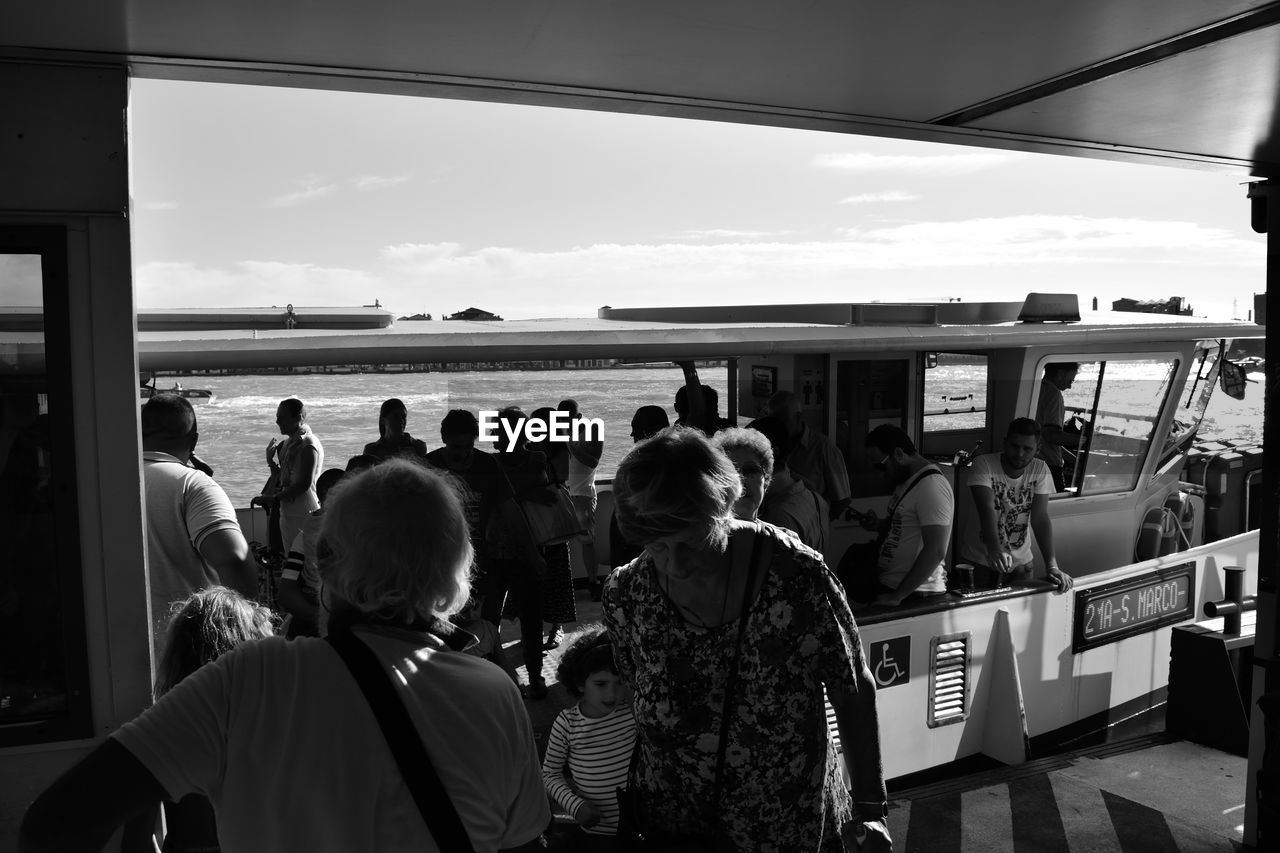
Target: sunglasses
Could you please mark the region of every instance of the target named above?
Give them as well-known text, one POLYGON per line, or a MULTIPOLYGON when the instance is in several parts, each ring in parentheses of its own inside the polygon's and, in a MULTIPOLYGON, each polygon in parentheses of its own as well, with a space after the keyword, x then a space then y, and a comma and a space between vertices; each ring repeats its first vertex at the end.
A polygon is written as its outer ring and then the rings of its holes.
POLYGON ((740 476, 744 479, 758 479, 763 478, 765 471, 761 466, 748 464, 740 467, 735 466, 740 476))
POLYGON ((886 454, 881 460, 873 464, 874 468, 879 471, 887 471, 887 461, 891 458, 892 454, 886 454))

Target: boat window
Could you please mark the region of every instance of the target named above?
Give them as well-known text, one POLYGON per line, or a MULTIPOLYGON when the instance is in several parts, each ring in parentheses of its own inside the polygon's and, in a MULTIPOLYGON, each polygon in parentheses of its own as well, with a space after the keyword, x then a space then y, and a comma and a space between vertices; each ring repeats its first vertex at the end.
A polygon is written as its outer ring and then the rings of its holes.
POLYGON ((21 247, 33 234, 59 234, 63 248, 67 239, 62 229, 6 229, 0 229, 0 325, 0 747, 90 736, 87 679, 70 415, 70 376, 65 359, 67 344, 65 283, 58 281, 57 269, 65 270, 64 247, 55 259, 21 247))
POLYGON ((1118 358, 1092 362, 1080 362, 1074 382, 1062 392, 1066 419, 1062 429, 1073 438, 1063 449, 1064 480, 1067 493, 1079 496, 1129 490, 1135 488, 1177 366, 1177 358, 1155 356, 1142 358, 1118 358))
POLYGON ((972 455, 978 445, 988 434, 987 411, 987 357, 981 354, 965 353, 931 353, 925 362, 923 372, 923 397, 921 439, 921 451, 932 457, 951 457, 960 452, 972 455))
POLYGON ((1177 407, 1155 472, 1156 476, 1171 462, 1176 461, 1181 464, 1182 456, 1195 440, 1209 402, 1212 398, 1218 381, 1219 361, 1222 349, 1217 342, 1206 342, 1199 345, 1183 371, 1185 380, 1176 402, 1177 407))

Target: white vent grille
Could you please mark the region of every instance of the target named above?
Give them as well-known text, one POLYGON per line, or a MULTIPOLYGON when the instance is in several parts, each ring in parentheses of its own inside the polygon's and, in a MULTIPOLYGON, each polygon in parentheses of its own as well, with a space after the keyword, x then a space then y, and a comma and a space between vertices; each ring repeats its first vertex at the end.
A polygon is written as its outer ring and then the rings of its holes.
POLYGON ((963 721, 968 718, 970 694, 970 632, 937 637, 931 639, 930 650, 928 724, 931 728, 963 721))
POLYGON ((842 745, 838 727, 837 717, 824 687, 824 706, 829 738, 833 744, 837 753, 842 753, 842 745))

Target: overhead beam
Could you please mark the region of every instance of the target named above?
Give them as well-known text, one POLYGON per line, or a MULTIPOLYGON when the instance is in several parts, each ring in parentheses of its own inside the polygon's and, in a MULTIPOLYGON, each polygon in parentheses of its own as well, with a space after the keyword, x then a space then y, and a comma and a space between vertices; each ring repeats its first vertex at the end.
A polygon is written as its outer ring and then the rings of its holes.
POLYGON ((932 119, 929 123, 951 127, 959 127, 1001 112, 1071 90, 1234 37, 1280 23, 1280 1, 1224 20, 1023 88, 1018 90, 932 119))

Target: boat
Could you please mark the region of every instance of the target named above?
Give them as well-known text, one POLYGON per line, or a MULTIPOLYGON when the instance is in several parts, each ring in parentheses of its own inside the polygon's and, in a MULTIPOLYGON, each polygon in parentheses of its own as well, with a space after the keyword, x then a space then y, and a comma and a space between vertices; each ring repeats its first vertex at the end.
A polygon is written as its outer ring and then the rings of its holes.
MULTIPOLYGON (((1197 441, 1197 430, 1232 342, 1265 334, 1255 324, 1106 311, 1080 313, 1074 294, 1030 294, 1024 302, 864 303, 598 309, 596 318, 454 322, 346 330, 196 328, 138 333, 139 363, 150 372, 337 364, 489 360, 511 362, 545 359, 694 362, 725 372, 729 417, 754 418, 774 390, 809 386, 809 426, 831 437, 844 454, 854 487, 853 510, 885 512, 891 486, 867 459, 861 442, 877 423, 899 424, 945 473, 957 498, 955 530, 972 521, 965 462, 975 447, 999 447, 1005 425, 1015 417, 1032 415, 1045 364, 1072 360, 1082 367, 1067 406, 1092 425, 1091 439, 1080 444, 1068 489, 1050 501, 1059 565, 1077 580, 1073 594, 1061 596, 1037 582, 990 594, 957 593, 927 606, 858 612, 871 667, 880 677, 885 774, 896 779, 984 755, 1008 763, 1026 761, 1139 712, 1163 705, 1168 688, 1168 661, 1172 628, 1201 620, 1204 605, 1223 597, 1223 566, 1242 567, 1246 592, 1256 591, 1258 569, 1257 498, 1261 448, 1213 448, 1197 441), (1177 584, 1181 599, 1138 623, 1094 611, 1116 591, 1165 588, 1177 584), (1226 494, 1210 494, 1228 457, 1248 460, 1231 469, 1226 494), (939 378, 952 363, 965 364, 965 388, 939 378), (1140 534, 1151 524, 1177 533, 1148 543, 1140 534), (948 692, 939 689, 939 672, 958 657, 948 692)), ((870 536, 851 518, 835 520, 824 556, 835 567, 848 548, 870 536)), ((611 485, 602 480, 597 542, 605 561, 611 485)), ((239 510, 247 538, 262 540, 262 510, 239 510)))
POLYGON ((1237 360, 1236 363, 1248 373, 1265 373, 1265 359, 1261 356, 1247 356, 1237 360))
POLYGON ((182 397, 192 403, 212 403, 216 398, 215 393, 209 389, 189 388, 183 386, 180 381, 175 381, 171 387, 162 389, 156 388, 156 378, 154 372, 144 372, 140 377, 139 400, 148 400, 156 394, 172 394, 182 397))
MULTIPOLYGON (((285 366, 328 361, 424 362, 482 352, 505 362, 556 357, 681 362, 712 359, 726 375, 728 416, 744 421, 759 414, 772 391, 810 384, 809 424, 835 441, 848 463, 856 510, 884 514, 891 489, 861 447, 869 428, 884 422, 902 426, 946 475, 957 497, 955 531, 973 519, 965 464, 975 446, 997 448, 1010 419, 1033 415, 1043 366, 1054 361, 1078 361, 1082 371, 1066 401, 1093 429, 1079 446, 1069 487, 1050 502, 1059 565, 1077 582, 1071 595, 1057 595, 1041 581, 994 593, 957 592, 927 606, 861 610, 857 616, 873 671, 879 674, 885 773, 897 780, 982 756, 1010 764, 1031 760, 1084 737, 1104 736, 1113 723, 1165 704, 1172 629, 1202 620, 1204 604, 1223 598, 1225 565, 1242 567, 1246 593, 1257 590, 1260 447, 1211 446, 1196 437, 1231 341, 1262 336, 1258 325, 1120 312, 1080 312, 1074 295, 1030 294, 1024 302, 908 304, 871 303, 599 309, 596 318, 438 324, 311 336, 280 330, 249 337, 234 332, 142 333, 138 349, 143 365, 181 370, 228 364, 285 366), (1180 596, 1131 619, 1112 614, 1112 597, 1151 595, 1175 587, 1180 596), (953 362, 964 363, 969 387, 958 389, 940 375, 953 362), (1141 534, 1151 526, 1172 532, 1150 540, 1141 534)), ((851 518, 834 521, 824 556, 831 567, 868 534, 851 518)), ((602 480, 596 545, 606 563, 611 484, 602 480)), ((265 516, 245 508, 240 515, 247 537, 261 540, 265 516)))
MULTIPOLYGON (((235 368, 257 363, 380 364, 453 361, 459 348, 476 362, 552 357, 726 358, 743 414, 755 402, 737 364, 785 382, 798 370, 823 370, 836 401, 818 419, 846 447, 857 438, 837 415, 842 397, 851 416, 902 418, 942 455, 1028 405, 1041 358, 1069 354, 1101 361, 1136 356, 1179 364, 1167 390, 1210 387, 1192 362, 1217 363, 1213 342, 1264 335, 1260 326, 1172 318, 1183 325, 1126 327, 1083 316, 1079 323, 887 318, 878 326, 875 311, 825 305, 816 317, 735 315, 727 323, 651 310, 647 319, 560 321, 538 328, 507 320, 486 331, 461 320, 423 339, 391 327, 325 341, 286 311, 278 327, 193 336, 140 330, 133 306, 129 164, 128 108, 130 76, 483 100, 753 124, 1227 171, 1252 182, 1242 193, 1241 212, 1270 243, 1268 283, 1276 290, 1280 137, 1275 131, 1274 57, 1280 40, 1280 6, 1274 3, 1210 4, 1191 0, 1113 5, 1105 15, 1082 14, 1077 4, 816 4, 709 3, 689 15, 660 4, 528 3, 528 14, 494 15, 479 7, 445 14, 440 4, 391 0, 321 4, 301 18, 285 3, 160 4, 125 0, 69 0, 62 4, 27 4, 7 17, 0 74, 6 114, 0 232, 7 287, 42 297, 25 321, 0 331, 0 392, 48 425, 39 502, 20 506, 39 538, 17 558, 39 587, 2 627, 7 669, 0 701, 0 848, 12 848, 22 810, 59 772, 151 702, 140 469, 135 453, 139 407, 124 404, 139 365, 235 368), (927 352, 985 352, 989 391, 981 426, 924 431, 917 387, 928 380, 927 352), (861 380, 885 383, 878 398, 859 398, 861 380), (1028 51, 1028 33, 1046 35, 1028 51)), ((1179 483, 1195 450, 1193 398, 1166 396, 1142 412, 1118 410, 1109 447, 1090 447, 1076 492, 1053 503, 1070 557, 1099 560, 1078 584, 1096 600, 1024 589, 1005 600, 965 600, 937 612, 862 615, 863 630, 883 676, 882 719, 902 717, 909 735, 885 746, 890 775, 982 753, 1014 757, 1081 722, 1158 696, 1171 627, 1147 622, 1125 637, 1079 620, 1114 591, 1166 578, 1198 606, 1222 592, 1222 567, 1239 564, 1258 597, 1259 654, 1242 714, 1253 717, 1244 841, 1253 844, 1266 821, 1280 834, 1275 788, 1257 790, 1264 753, 1275 754, 1275 722, 1265 726, 1255 700, 1275 684, 1276 593, 1256 577, 1277 563, 1275 539, 1247 531, 1199 543, 1179 552, 1135 560, 1132 526, 1166 505, 1160 495, 1201 497, 1179 483), (964 704, 940 706, 932 673, 939 654, 965 662, 964 704), (1132 441, 1125 428, 1158 437, 1132 441)), ((1223 448, 1206 450, 1229 480, 1248 454, 1223 448)), ((1206 496, 1202 530, 1228 513, 1206 496)), ((1275 520, 1274 489, 1264 490, 1262 512, 1275 520)))
POLYGON ((208 389, 196 389, 183 387, 180 383, 175 382, 171 388, 158 390, 151 386, 140 386, 139 395, 141 400, 147 400, 156 394, 174 394, 184 398, 193 403, 212 403, 216 398, 215 393, 208 389))

